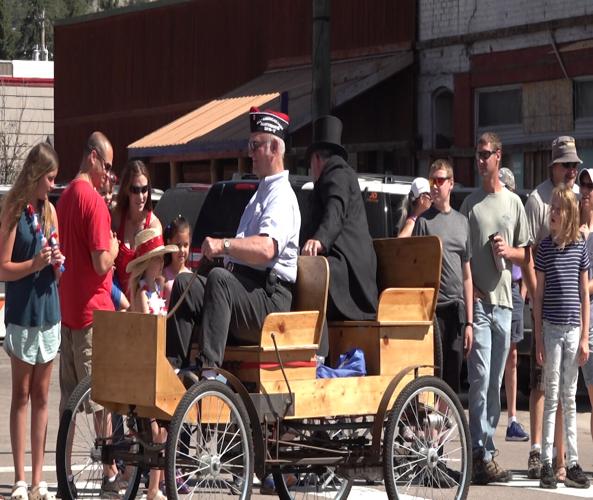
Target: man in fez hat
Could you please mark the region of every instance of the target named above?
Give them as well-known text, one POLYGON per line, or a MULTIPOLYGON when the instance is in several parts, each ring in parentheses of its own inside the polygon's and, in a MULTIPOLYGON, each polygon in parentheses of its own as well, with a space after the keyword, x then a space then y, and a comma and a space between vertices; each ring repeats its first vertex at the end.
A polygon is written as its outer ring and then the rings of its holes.
MULTIPOLYGON (((306 152, 314 180, 313 203, 310 220, 304 226, 305 243, 301 251, 302 255, 323 255, 328 258, 330 271, 329 297, 327 311, 327 320, 370 320, 376 318, 378 295, 376 280, 376 258, 370 234, 363 200, 356 173, 347 163, 347 152, 341 144, 342 123, 337 117, 328 115, 318 118, 314 124, 314 142, 306 152)), ((325 334, 319 354, 323 356, 327 354, 327 337, 325 334)))
POLYGON ((182 303, 167 323, 167 356, 177 358, 182 366, 190 363, 190 349, 192 344, 199 347, 197 362, 204 368, 221 367, 228 338, 239 344, 259 345, 263 322, 268 313, 290 311, 293 285, 296 281, 300 222, 300 213, 296 197, 288 179, 288 171, 284 170, 285 136, 289 123, 289 116, 275 111, 252 108, 249 115, 251 133, 247 145, 253 164, 253 171, 260 180, 259 187, 244 210, 235 238, 205 238, 201 248, 204 258, 211 260, 216 257, 224 257, 225 268, 213 268, 207 277, 200 276, 192 281, 189 273, 179 275, 173 285, 170 304, 174 306, 186 288, 191 287, 182 303))

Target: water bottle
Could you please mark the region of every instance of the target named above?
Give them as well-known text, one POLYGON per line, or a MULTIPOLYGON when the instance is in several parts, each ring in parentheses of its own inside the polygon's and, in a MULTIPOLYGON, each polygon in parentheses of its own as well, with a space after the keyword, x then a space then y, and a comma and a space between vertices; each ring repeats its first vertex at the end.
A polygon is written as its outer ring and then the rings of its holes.
POLYGON ((496 254, 494 245, 495 245, 494 238, 500 235, 496 232, 488 236, 491 246, 492 254, 494 261, 496 267, 499 272, 502 272, 506 268, 506 264, 505 259, 501 256, 496 254))

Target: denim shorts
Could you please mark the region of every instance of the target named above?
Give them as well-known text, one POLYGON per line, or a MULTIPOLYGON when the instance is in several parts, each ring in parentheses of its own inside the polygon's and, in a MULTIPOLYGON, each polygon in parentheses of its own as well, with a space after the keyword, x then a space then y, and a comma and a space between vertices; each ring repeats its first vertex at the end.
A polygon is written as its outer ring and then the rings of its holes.
POLYGON ((589 358, 587 362, 581 368, 584 380, 587 386, 593 385, 593 354, 592 356, 593 348, 593 328, 589 330, 589 358))
POLYGON ((4 349, 10 356, 14 356, 24 362, 31 365, 44 364, 53 360, 56 356, 60 347, 61 335, 60 333, 61 327, 60 321, 54 325, 50 326, 36 327, 25 327, 9 323, 6 327, 6 336, 4 340, 4 349))

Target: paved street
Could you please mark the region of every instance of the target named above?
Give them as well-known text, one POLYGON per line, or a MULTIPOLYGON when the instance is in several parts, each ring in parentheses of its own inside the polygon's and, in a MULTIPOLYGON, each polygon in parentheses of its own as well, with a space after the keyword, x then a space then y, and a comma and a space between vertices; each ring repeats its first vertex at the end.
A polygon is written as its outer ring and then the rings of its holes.
MULTIPOLYGON (((539 489, 536 481, 529 481, 525 478, 527 458, 529 447, 529 443, 508 443, 504 441, 504 427, 506 420, 506 413, 497 432, 498 437, 497 444, 500 449, 500 464, 515 471, 515 479, 508 485, 497 485, 485 487, 471 487, 469 498, 476 499, 486 498, 490 500, 517 498, 520 494, 521 500, 538 499, 546 500, 568 495, 593 499, 593 488, 582 491, 560 487, 554 492, 545 492, 539 489)), ((5 381, 0 387, 0 422, 4 423, 0 438, 0 495, 9 496, 13 480, 12 463, 8 425, 10 401, 10 363, 3 348, 0 353, 0 379, 5 381)), ((58 423, 58 409, 59 395, 57 362, 56 363, 51 387, 49 428, 48 433, 46 465, 44 475, 46 480, 55 488, 55 457, 54 452, 58 423)), ((579 448, 582 466, 589 475, 593 477, 593 448, 589 431, 589 421, 588 404, 582 399, 579 404, 578 425, 579 448)), ((361 484, 354 488, 349 498, 358 499, 385 498, 383 487, 372 488, 361 484)), ((519 420, 528 427, 528 411, 519 411, 519 420)), ((526 410, 525 401, 520 402, 522 410, 526 410)), ((256 495, 255 498, 273 498, 256 495)), ((30 463, 29 455, 26 463, 30 463)))

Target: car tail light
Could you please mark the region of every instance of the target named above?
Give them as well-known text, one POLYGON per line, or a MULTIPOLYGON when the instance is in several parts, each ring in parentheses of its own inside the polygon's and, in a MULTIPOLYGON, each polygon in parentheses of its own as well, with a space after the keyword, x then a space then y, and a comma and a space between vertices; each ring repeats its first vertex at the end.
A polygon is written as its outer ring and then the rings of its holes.
POLYGON ((198 267, 202 258, 201 247, 191 247, 190 249, 188 261, 188 267, 193 270, 196 270, 198 267))

